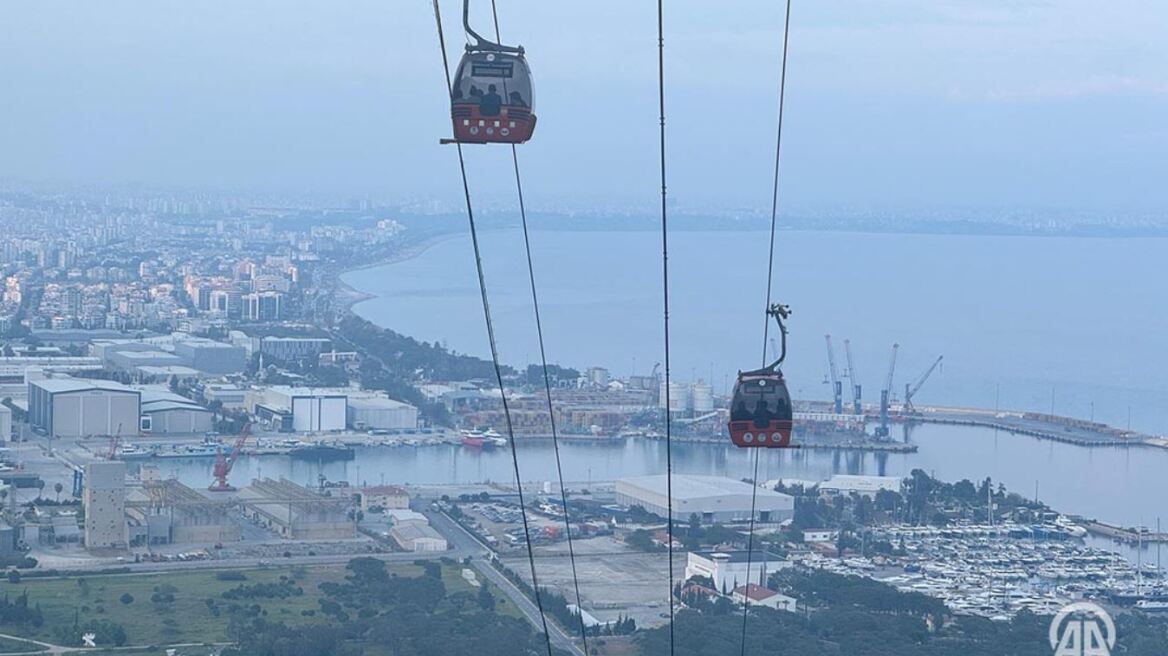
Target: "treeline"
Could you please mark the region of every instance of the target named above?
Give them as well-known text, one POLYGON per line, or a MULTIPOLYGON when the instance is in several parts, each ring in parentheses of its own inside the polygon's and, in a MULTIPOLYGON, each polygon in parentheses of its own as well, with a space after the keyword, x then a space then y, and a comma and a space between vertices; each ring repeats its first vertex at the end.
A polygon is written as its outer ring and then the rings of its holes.
MULTIPOLYGON (((436 343, 422 342, 387 329, 383 329, 359 317, 349 315, 342 320, 339 327, 341 336, 380 360, 393 371, 405 373, 410 380, 422 379, 427 380, 451 381, 494 378, 494 372, 491 361, 467 355, 457 354, 436 343)), ((504 375, 515 376, 515 371, 509 367, 504 367, 504 375)))
POLYGON ((303 596, 304 590, 287 579, 269 583, 243 584, 225 591, 221 594, 222 598, 229 600, 275 599, 284 599, 296 596, 303 596))
POLYGON ((29 599, 27 590, 25 590, 12 601, 7 593, 0 600, 0 624, 39 628, 44 624, 44 617, 39 603, 33 606, 29 606, 29 599))
POLYGON ((542 638, 524 620, 495 613, 496 600, 484 586, 477 594, 469 592, 448 593, 442 579, 442 568, 435 562, 419 561, 424 574, 411 577, 388 573, 382 560, 364 557, 351 560, 347 566, 349 572, 344 582, 323 582, 317 587, 326 596, 319 600, 320 610, 301 611, 306 618, 324 616, 329 621, 293 627, 267 620, 257 606, 235 606, 228 632, 237 645, 222 652, 223 656, 360 656, 368 645, 371 653, 410 656, 505 656, 546 653, 542 638))
MULTIPOLYGON (((771 575, 770 586, 799 600, 800 612, 793 613, 752 606, 748 618, 743 649, 742 621, 727 621, 728 613, 740 618, 742 607, 724 602, 698 604, 677 614, 675 626, 675 656, 724 656, 727 650, 752 656, 771 656, 776 653, 873 656, 1049 656, 1048 630, 1050 618, 1022 612, 1009 622, 996 622, 980 617, 952 616, 940 601, 917 593, 904 593, 877 581, 823 572, 787 571, 771 575)), ((1168 619, 1127 612, 1117 617, 1118 648, 1127 656, 1161 656, 1168 652, 1168 619)), ((636 645, 640 656, 659 656, 670 652, 668 626, 639 632, 636 645)))

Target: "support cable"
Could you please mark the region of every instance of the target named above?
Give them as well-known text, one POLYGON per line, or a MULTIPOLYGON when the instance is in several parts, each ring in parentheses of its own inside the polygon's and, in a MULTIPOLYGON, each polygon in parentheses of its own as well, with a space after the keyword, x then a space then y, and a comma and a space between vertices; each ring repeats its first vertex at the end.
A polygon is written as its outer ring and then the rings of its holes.
MULTIPOLYGON (((555 418, 538 295, 533 263, 521 176, 516 146, 512 144, 511 149, 526 255, 543 376, 556 465, 569 555, 580 631, 584 653, 589 655, 587 636, 577 570, 559 443, 557 426, 555 418)), ((502 42, 497 9, 496 0, 492 0, 492 12, 497 42, 502 42)))
MULTIPOLYGON (((469 226, 471 234, 482 304, 495 375, 501 396, 508 434, 517 489, 536 605, 541 619, 548 656, 553 656, 550 633, 537 578, 535 564, 515 442, 513 425, 506 395, 490 311, 484 272, 474 216, 462 144, 456 142, 469 226)), ((453 93, 453 87, 440 12, 439 0, 433 0, 439 40, 446 79, 448 97, 453 93)))
MULTIPOLYGON (((770 309, 773 285, 774 259, 779 195, 780 159, 782 139, 785 93, 791 9, 791 0, 786 0, 783 34, 779 95, 773 182, 766 297, 766 308, 770 309)), ((753 555, 757 493, 759 485, 758 478, 760 449, 754 449, 751 504, 747 549, 746 592, 743 603, 741 637, 741 656, 745 656, 747 643, 747 626, 750 600, 751 570, 753 555)), ((770 318, 769 314, 764 316, 764 328, 762 352, 763 368, 767 365, 766 349, 769 332, 770 318)))
POLYGON ((671 656, 675 653, 675 637, 674 622, 676 611, 676 603, 674 593, 674 530, 672 484, 672 457, 670 385, 669 281, 666 163, 665 83, 664 52, 664 0, 657 0, 658 51, 658 82, 660 141, 661 215, 664 325, 664 384, 666 451, 667 524, 669 584, 669 643, 671 656))

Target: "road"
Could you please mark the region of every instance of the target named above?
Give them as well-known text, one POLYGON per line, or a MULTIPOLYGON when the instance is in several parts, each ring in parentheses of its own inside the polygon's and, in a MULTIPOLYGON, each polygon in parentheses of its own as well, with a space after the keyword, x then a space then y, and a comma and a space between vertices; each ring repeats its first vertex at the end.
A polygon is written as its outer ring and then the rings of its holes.
MULTIPOLYGON (((538 631, 542 633, 543 625, 538 608, 535 603, 491 564, 488 559, 492 553, 476 537, 441 513, 426 512, 432 526, 445 537, 454 548, 453 552, 448 551, 444 554, 460 553, 471 556, 471 563, 475 570, 506 594, 511 601, 538 631)), ((548 625, 553 646, 574 656, 585 656, 583 651, 570 636, 549 618, 548 625)))

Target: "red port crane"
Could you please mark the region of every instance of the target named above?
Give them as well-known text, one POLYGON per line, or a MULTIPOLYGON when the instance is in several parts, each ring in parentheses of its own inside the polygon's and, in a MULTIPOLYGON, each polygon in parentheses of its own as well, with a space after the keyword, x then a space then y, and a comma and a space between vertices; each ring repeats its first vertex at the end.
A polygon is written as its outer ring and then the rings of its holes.
POLYGON ((108 451, 105 459, 112 461, 118 459, 118 449, 120 445, 120 436, 122 428, 122 424, 119 424, 117 429, 114 435, 110 436, 108 451))
POLYGON ((228 483, 227 478, 240 454, 251 429, 251 423, 247 422, 243 427, 229 455, 225 456, 221 448, 217 456, 213 468, 213 483, 207 488, 211 491, 233 491, 237 489, 228 483))

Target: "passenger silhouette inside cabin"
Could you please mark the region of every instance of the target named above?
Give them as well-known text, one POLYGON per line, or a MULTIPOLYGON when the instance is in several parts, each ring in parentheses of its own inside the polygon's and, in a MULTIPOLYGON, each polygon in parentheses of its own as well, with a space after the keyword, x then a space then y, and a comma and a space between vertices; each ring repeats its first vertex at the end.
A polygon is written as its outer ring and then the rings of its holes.
POLYGON ((781 397, 776 400, 777 410, 773 419, 780 420, 788 420, 792 419, 792 413, 788 401, 784 398, 781 397))
POLYGON ((771 421, 775 418, 769 409, 765 400, 759 399, 756 404, 753 416, 756 427, 765 428, 769 426, 771 421))
POLYGON ((744 399, 739 399, 732 412, 731 419, 734 421, 742 421, 749 420, 751 416, 744 399))
POLYGON ((496 116, 500 114, 503 102, 501 96, 497 93, 495 84, 488 85, 488 92, 480 98, 480 114, 484 116, 496 116))
POLYGON ((523 99, 519 91, 511 91, 509 95, 509 103, 511 106, 522 107, 528 107, 527 103, 523 99))

